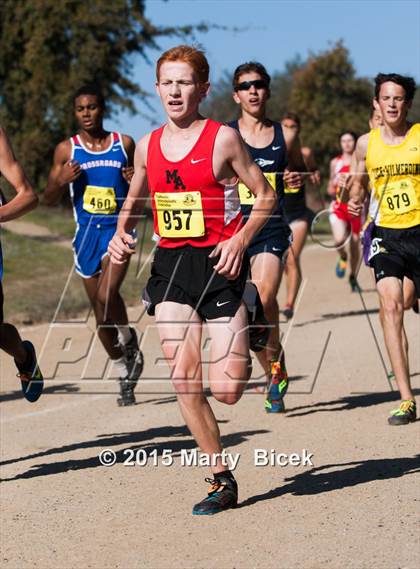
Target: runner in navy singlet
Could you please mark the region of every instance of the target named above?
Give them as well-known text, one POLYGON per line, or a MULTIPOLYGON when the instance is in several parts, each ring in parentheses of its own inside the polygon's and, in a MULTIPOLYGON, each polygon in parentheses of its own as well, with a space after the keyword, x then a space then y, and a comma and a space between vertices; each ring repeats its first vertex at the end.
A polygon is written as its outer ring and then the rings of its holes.
MULTIPOLYGON (((266 103, 270 95, 270 77, 263 65, 256 62, 249 62, 241 65, 235 70, 232 83, 234 100, 240 106, 241 115, 238 121, 228 123, 240 132, 252 157, 276 192, 277 200, 274 212, 261 231, 255 236, 248 249, 251 262, 251 277, 258 289, 264 309, 265 315, 271 327, 269 340, 265 349, 256 354, 267 376, 268 389, 265 408, 268 413, 279 413, 284 411, 284 399, 288 386, 288 381, 283 350, 280 342, 279 321, 279 309, 277 297, 286 256, 290 243, 291 232, 286 220, 284 210, 284 180, 291 188, 302 184, 302 175, 289 171, 295 169, 305 170, 297 140, 287 146, 283 136, 281 125, 266 118, 266 103)), ((242 210, 246 220, 253 209, 254 196, 241 181, 239 189, 242 210)))

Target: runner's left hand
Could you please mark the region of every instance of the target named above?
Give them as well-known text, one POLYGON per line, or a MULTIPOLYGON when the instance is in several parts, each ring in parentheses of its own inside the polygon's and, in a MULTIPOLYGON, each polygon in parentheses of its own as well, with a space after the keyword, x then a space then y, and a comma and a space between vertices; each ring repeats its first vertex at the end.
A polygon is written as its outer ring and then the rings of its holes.
POLYGON ((214 266, 214 270, 225 277, 229 280, 235 280, 240 275, 244 253, 246 249, 246 245, 242 236, 240 235, 236 235, 231 238, 218 244, 208 257, 213 258, 220 256, 218 263, 214 266))
POLYGON ((303 177, 301 173, 299 172, 290 172, 290 171, 286 169, 283 175, 283 179, 285 183, 290 188, 298 188, 302 186, 303 184, 303 177))

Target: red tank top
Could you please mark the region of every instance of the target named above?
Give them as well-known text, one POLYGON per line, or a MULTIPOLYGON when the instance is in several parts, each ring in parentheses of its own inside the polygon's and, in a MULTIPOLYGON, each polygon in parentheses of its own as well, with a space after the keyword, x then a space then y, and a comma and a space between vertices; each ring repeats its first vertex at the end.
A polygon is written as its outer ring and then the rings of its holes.
POLYGON ((213 172, 213 152, 216 136, 222 124, 208 119, 198 139, 190 152, 181 160, 174 162, 167 160, 162 152, 160 142, 165 125, 152 132, 148 146, 147 159, 147 174, 152 203, 155 233, 160 237, 159 247, 175 248, 190 245, 194 247, 205 247, 212 246, 233 236, 241 226, 242 221, 237 185, 224 186, 215 179, 213 172))

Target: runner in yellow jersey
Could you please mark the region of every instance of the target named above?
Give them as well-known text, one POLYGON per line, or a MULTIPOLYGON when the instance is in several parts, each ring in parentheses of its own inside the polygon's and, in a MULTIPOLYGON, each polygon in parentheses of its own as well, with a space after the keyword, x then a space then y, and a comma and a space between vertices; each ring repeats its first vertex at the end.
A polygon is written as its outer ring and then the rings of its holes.
POLYGON ((356 170, 350 193, 349 211, 356 215, 360 214, 370 179, 371 193, 369 213, 372 222, 365 232, 365 238, 369 239, 368 263, 373 268, 383 316, 382 320, 385 342, 402 400, 399 408, 392 411, 388 421, 392 425, 407 424, 416 419, 416 406, 410 382, 408 356, 404 348, 403 333, 404 300, 403 293, 403 277, 410 279, 415 285, 417 297, 420 295, 420 125, 407 122, 407 114, 413 99, 416 87, 414 79, 396 74, 379 74, 376 79, 374 106, 380 110, 384 124, 359 138, 356 149, 356 170))

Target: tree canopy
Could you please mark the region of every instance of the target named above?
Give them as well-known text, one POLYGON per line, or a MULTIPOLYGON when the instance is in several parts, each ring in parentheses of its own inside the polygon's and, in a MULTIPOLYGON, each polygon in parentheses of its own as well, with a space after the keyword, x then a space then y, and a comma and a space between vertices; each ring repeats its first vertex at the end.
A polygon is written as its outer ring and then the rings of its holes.
MULTIPOLYGON (((360 134, 367 132, 373 93, 373 84, 370 79, 357 77, 348 49, 340 41, 329 49, 316 54, 311 53, 305 61, 298 57, 287 63, 283 71, 275 71, 272 76, 271 89, 271 97, 268 103, 268 116, 274 120, 281 120, 285 111, 294 111, 299 115, 302 125, 301 139, 303 144, 313 149, 317 160, 326 175, 329 161, 338 150, 338 137, 342 131, 348 129, 360 134)), ((232 98, 232 70, 213 86, 204 108, 206 114, 224 122, 238 117, 238 108, 232 98)), ((418 92, 410 114, 412 120, 418 120, 420 116, 420 98, 418 92)))
POLYGON ((145 0, 113 0, 109 3, 102 0, 19 0, 3 0, 0 4, 0 123, 8 130, 17 153, 32 181, 38 187, 43 184, 50 164, 52 150, 58 142, 72 133, 75 127, 73 115, 69 112, 72 96, 76 89, 86 82, 99 82, 105 95, 109 114, 121 109, 136 110, 134 98, 147 103, 147 93, 130 79, 131 71, 131 55, 138 54, 147 60, 148 49, 158 47, 156 41, 160 36, 169 35, 184 36, 196 29, 205 30, 207 25, 171 27, 158 27, 145 17, 145 0))

